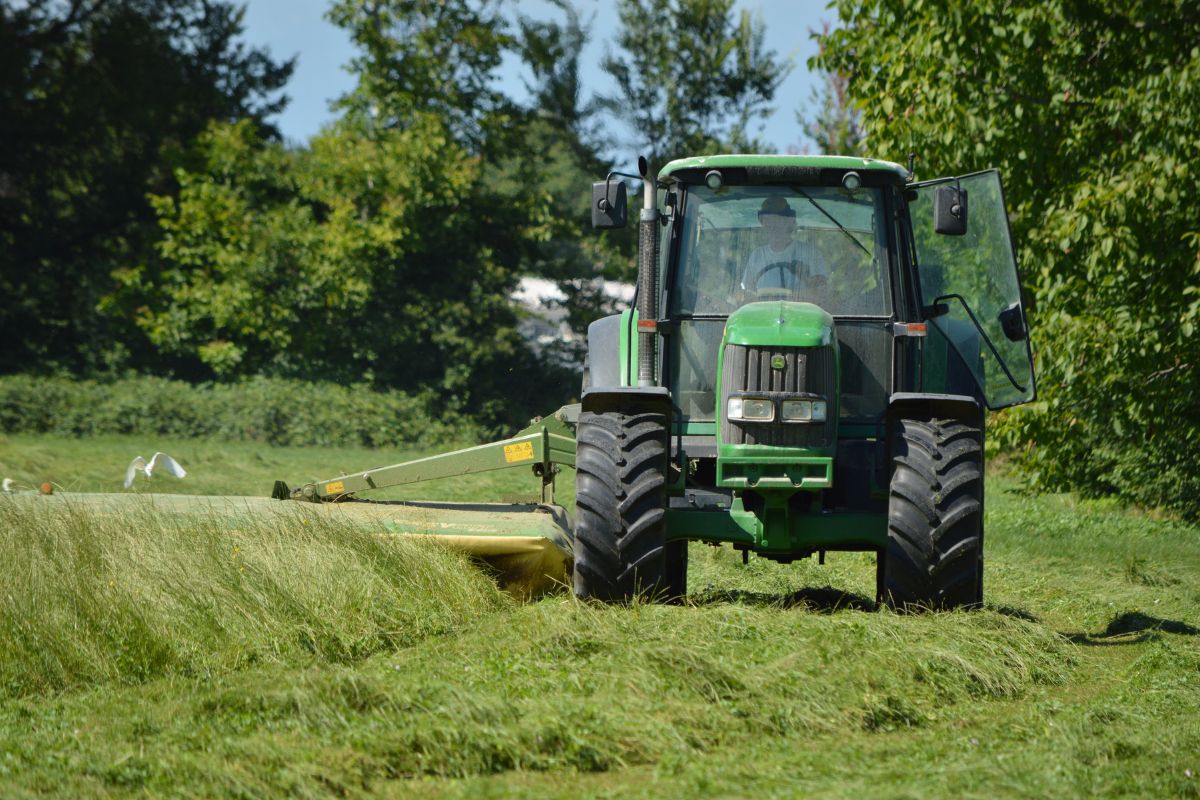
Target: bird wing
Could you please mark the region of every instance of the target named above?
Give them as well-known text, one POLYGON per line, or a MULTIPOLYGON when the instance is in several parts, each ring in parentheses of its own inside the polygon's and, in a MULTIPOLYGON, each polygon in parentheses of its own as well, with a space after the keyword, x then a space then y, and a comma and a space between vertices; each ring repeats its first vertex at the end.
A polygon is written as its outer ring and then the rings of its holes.
POLYGON ((141 456, 137 456, 132 460, 127 469, 125 478, 124 487, 128 490, 133 484, 137 471, 141 470, 149 474, 146 465, 145 459, 141 456))
POLYGON ((186 470, 176 461, 168 455, 162 452, 156 452, 146 469, 147 476, 151 475, 152 471, 160 465, 176 478, 182 478, 186 476, 186 470))

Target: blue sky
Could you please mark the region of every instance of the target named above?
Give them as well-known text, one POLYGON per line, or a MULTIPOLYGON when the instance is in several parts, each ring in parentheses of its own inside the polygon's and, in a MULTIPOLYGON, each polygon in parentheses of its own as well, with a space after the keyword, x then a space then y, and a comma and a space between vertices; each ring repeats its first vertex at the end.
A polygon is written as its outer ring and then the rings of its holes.
MULTIPOLYGON (((343 67, 355 53, 346 34, 323 19, 329 0, 248 0, 245 38, 251 44, 268 47, 276 59, 298 55, 298 65, 286 90, 292 101, 277 122, 286 139, 303 143, 333 116, 329 110, 329 101, 352 88, 352 80, 343 67)), ((819 0, 737 0, 736 8, 758 13, 766 24, 766 46, 794 63, 793 69, 776 94, 774 114, 765 121, 760 136, 779 152, 810 147, 795 120, 795 111, 809 101, 814 81, 804 62, 815 53, 815 44, 808 35, 809 28, 819 28, 822 19, 833 20, 834 14, 819 0)), ((585 20, 592 16, 591 40, 581 59, 585 90, 594 91, 606 83, 598 63, 616 35, 617 23, 612 0, 574 0, 585 20)), ((506 63, 499 76, 500 87, 511 96, 520 99, 525 95, 520 63, 506 63)), ((510 0, 509 6, 528 16, 561 18, 545 0, 510 0)))

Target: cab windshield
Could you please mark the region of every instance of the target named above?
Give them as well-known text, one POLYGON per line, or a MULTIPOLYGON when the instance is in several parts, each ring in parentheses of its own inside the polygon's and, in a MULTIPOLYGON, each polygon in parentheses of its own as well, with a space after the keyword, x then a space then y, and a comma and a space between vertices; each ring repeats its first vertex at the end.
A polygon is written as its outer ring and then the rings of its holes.
POLYGON ((890 293, 887 283, 887 250, 881 189, 864 187, 852 192, 839 187, 733 186, 713 191, 703 185, 688 187, 670 308, 673 316, 726 316, 741 304, 761 300, 795 300, 815 303, 834 315, 883 316, 890 315, 890 293))
MULTIPOLYGON (((840 414, 845 418, 874 418, 885 405, 892 336, 890 326, 891 305, 883 188, 860 188, 852 193, 840 187, 730 186, 713 191, 704 186, 689 186, 677 232, 677 263, 669 282, 668 314, 677 321, 677 334, 670 337, 667 358, 668 379, 679 404, 679 420, 682 424, 714 422, 716 418, 717 359, 727 315, 745 303, 764 300, 806 301, 817 305, 838 318, 838 338, 842 353, 842 398, 840 414)), ((664 247, 664 265, 671 250, 664 247)))

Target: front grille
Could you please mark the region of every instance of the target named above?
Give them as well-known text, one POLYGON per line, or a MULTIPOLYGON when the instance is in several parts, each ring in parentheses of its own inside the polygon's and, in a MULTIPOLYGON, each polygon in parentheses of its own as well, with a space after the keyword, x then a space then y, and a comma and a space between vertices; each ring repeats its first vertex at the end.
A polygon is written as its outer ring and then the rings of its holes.
POLYGON ((756 444, 792 447, 823 447, 832 445, 834 428, 832 416, 836 411, 836 368, 832 347, 783 347, 779 348, 727 345, 724 354, 722 376, 722 394, 720 408, 722 442, 729 444, 756 444), (769 397, 777 393, 811 393, 820 395, 828 400, 831 419, 824 423, 801 423, 776 421, 769 423, 729 421, 725 416, 729 395, 738 392, 760 392, 769 397), (786 366, 781 370, 771 369, 772 356, 782 355, 786 366))

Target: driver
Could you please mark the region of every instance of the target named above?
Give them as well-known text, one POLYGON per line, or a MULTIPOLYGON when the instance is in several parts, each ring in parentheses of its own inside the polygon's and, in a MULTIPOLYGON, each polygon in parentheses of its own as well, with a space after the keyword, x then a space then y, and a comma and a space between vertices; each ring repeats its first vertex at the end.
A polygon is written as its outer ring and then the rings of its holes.
POLYGON ((802 290, 816 290, 825 285, 828 273, 823 257, 810 242, 797 240, 792 237, 796 227, 796 213, 782 196, 775 195, 765 198, 757 214, 767 242, 751 252, 741 283, 743 293, 753 295, 765 289, 788 290, 796 293, 802 290))

